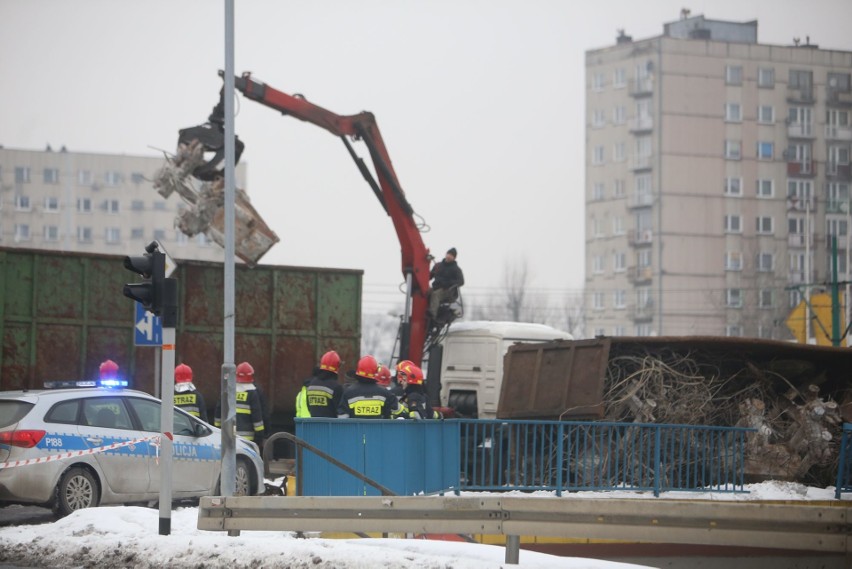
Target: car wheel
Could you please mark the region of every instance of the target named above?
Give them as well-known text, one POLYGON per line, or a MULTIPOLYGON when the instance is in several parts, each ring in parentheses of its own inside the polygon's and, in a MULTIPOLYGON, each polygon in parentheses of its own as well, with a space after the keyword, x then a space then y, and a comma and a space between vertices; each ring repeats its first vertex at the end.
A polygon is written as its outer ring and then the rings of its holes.
POLYGON ((235 496, 248 496, 253 495, 252 482, 252 473, 251 468, 243 458, 238 458, 236 463, 235 496))
POLYGON ((74 467, 65 472, 61 478, 57 487, 57 495, 54 510, 57 515, 65 516, 77 510, 99 506, 99 491, 96 479, 88 470, 78 467, 74 467))

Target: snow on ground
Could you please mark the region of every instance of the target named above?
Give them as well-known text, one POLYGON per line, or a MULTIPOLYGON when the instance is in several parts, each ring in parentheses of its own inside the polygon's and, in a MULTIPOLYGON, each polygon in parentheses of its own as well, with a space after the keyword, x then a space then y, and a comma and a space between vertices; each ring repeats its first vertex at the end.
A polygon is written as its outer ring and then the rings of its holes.
MULTIPOLYGON (((505 548, 499 546, 414 539, 341 539, 299 538, 292 532, 244 532, 238 537, 230 537, 222 532, 209 532, 196 529, 198 508, 178 508, 172 511, 171 536, 158 535, 159 513, 157 509, 138 507, 102 507, 79 511, 49 524, 0 528, 0 562, 43 567, 151 568, 156 567, 230 568, 349 569, 400 568, 427 569, 480 569, 505 567, 505 548)), ((834 500, 834 488, 818 489, 792 483, 766 482, 746 486, 747 493, 703 493, 689 492, 663 493, 660 498, 727 500, 834 500)), ((643 566, 582 558, 564 558, 521 549, 520 560, 519 569, 635 569, 643 566)), ((629 492, 584 492, 564 495, 562 499, 581 498, 654 498, 653 494, 629 492)), ((533 495, 553 498, 553 493, 540 492, 533 495)))

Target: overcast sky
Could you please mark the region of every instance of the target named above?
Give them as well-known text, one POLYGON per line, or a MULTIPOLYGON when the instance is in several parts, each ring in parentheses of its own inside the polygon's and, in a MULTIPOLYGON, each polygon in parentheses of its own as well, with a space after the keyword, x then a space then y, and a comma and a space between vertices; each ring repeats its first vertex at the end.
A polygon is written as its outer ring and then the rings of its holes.
MULTIPOLYGON (((823 48, 852 50, 852 0, 716 0, 703 2, 608 0, 582 3, 565 0, 348 0, 322 1, 254 0, 236 2, 235 72, 248 71, 283 92, 303 94, 308 100, 343 116, 369 109, 376 116, 398 176, 412 206, 430 228, 422 238, 437 257, 456 246, 470 294, 499 293, 505 269, 527 261, 531 285, 562 297, 583 287, 584 51, 612 45, 620 27, 637 40, 662 34, 663 23, 678 19, 682 7, 712 19, 759 22, 759 42, 786 45, 806 36, 823 48)), ((216 71, 224 67, 224 1, 206 0, 0 0, 0 145, 35 150, 66 145, 70 150, 153 156, 175 148, 178 129, 206 121, 222 83, 216 71)), ((396 287, 401 281, 399 246, 390 219, 386 217, 338 139, 320 128, 282 116, 258 103, 239 98, 235 130, 247 146, 242 159, 248 166, 247 192, 281 241, 264 257, 263 263, 364 269, 365 312, 384 310, 402 302, 396 287)))

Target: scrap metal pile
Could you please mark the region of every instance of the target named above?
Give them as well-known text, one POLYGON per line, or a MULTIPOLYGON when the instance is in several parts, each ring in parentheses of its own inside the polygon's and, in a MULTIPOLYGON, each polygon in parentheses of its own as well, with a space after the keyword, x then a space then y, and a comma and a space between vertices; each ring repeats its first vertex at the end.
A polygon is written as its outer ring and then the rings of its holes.
POLYGON ((715 345, 713 351, 703 350, 698 345, 669 347, 624 343, 611 351, 603 384, 604 417, 607 421, 751 427, 758 430, 748 435, 745 471, 752 479, 769 478, 832 484, 837 467, 838 451, 843 419, 838 401, 844 394, 826 383, 826 369, 809 361, 787 357, 783 353, 773 357, 741 350, 727 354, 715 345))

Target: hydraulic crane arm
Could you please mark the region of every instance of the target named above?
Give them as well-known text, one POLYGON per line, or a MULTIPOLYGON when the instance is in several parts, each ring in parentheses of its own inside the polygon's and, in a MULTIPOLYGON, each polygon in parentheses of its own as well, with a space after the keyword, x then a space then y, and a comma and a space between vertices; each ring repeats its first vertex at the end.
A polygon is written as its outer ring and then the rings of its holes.
POLYGON ((386 212, 391 218, 400 243, 402 271, 407 280, 411 309, 409 325, 403 331, 400 359, 408 359, 420 366, 427 334, 427 326, 430 256, 414 219, 414 212, 400 185, 374 116, 368 112, 347 116, 341 116, 309 102, 302 97, 286 94, 252 78, 250 73, 245 73, 240 77, 235 78, 235 87, 247 97, 284 114, 318 126, 341 138, 362 174, 370 185, 386 212), (363 141, 368 148, 378 179, 377 183, 361 158, 356 155, 346 136, 363 141))

